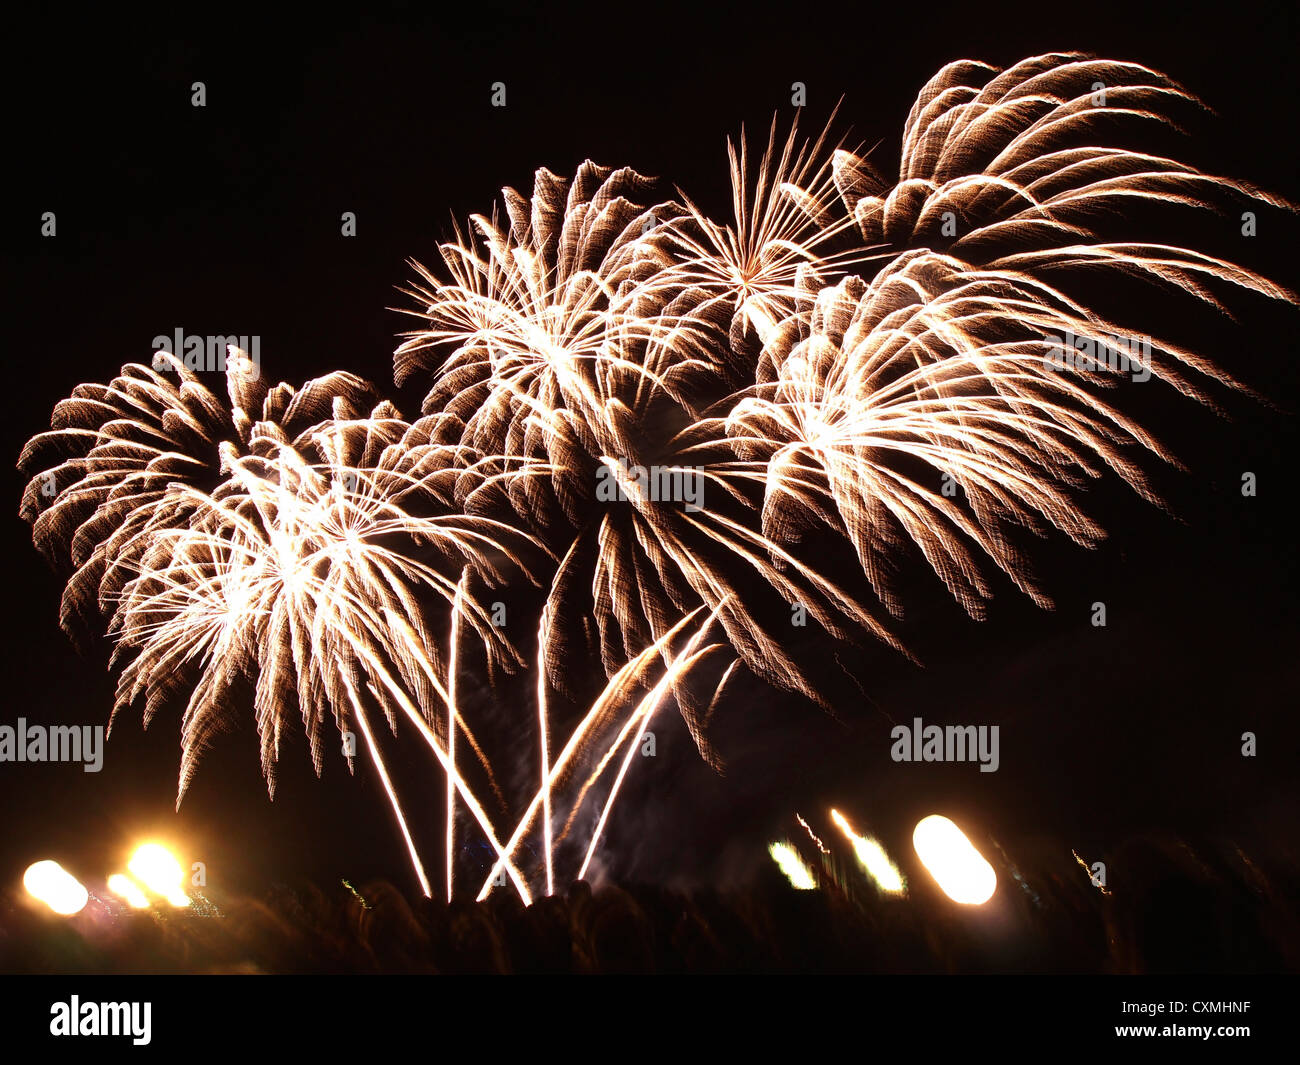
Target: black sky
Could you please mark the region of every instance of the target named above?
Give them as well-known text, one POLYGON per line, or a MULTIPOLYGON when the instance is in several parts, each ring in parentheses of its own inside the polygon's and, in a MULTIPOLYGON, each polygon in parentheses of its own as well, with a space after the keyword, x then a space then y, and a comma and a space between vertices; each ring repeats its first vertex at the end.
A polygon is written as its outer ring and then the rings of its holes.
MULTIPOLYGON (((124 362, 147 360, 156 333, 260 334, 266 372, 287 381, 347 368, 388 387, 407 257, 429 260, 454 218, 490 211, 503 184, 527 189, 538 166, 569 174, 585 157, 663 177, 719 215, 726 209, 725 136, 791 118, 790 83, 805 81, 811 129, 843 98, 838 127, 891 159, 916 90, 948 60, 973 57, 1002 65, 1041 51, 1078 49, 1153 65, 1197 92, 1218 114, 1196 125, 1183 153, 1191 162, 1299 198, 1296 161, 1295 7, 1035 5, 781 5, 771 11, 608 7, 572 15, 552 4, 521 12, 477 2, 421 15, 307 13, 294 18, 205 6, 152 20, 64 14, 11 24, 5 65, 7 377, 2 451, 12 462, 78 381, 110 379, 124 362), (58 237, 40 237, 41 212, 57 212, 58 237), (358 237, 340 237, 340 212, 356 212, 358 237), (190 106, 191 82, 206 83, 207 107, 190 106), (489 106, 495 81, 507 83, 507 108, 489 106)), ((1190 468, 1160 477, 1177 519, 1117 492, 1097 497, 1113 539, 1093 554, 1051 540, 1037 557, 1059 609, 1046 615, 1005 590, 980 626, 926 592, 902 630, 928 666, 919 670, 879 652, 872 695, 837 726, 810 708, 779 705, 755 685, 722 723, 733 772, 718 780, 692 756, 680 724, 665 724, 659 762, 634 785, 608 837, 626 875, 708 877, 728 871, 795 809, 835 801, 887 825, 944 796, 1003 829, 1098 841, 1147 827, 1252 835, 1294 815, 1296 739, 1295 317, 1250 301, 1239 323, 1205 322, 1203 349, 1274 400, 1281 412, 1234 397, 1227 421, 1183 403, 1156 410, 1156 428, 1190 468), (964 720, 1004 721, 1003 768, 994 781, 947 769, 923 778, 889 762, 882 716, 940 718, 959 709, 964 720), (1244 764, 1237 739, 1246 727, 1261 732, 1261 757, 1244 764), (1106 600, 1112 621, 1102 636, 1088 625, 1088 603, 1106 600), (1244 470, 1258 473, 1259 497, 1244 500, 1237 489, 1244 470)), ((337 759, 317 783, 301 743, 285 754, 277 802, 268 804, 249 723, 211 752, 179 817, 174 814, 179 722, 160 719, 146 735, 131 714, 111 741, 104 771, 0 764, 0 877, 7 885, 34 859, 55 854, 102 876, 138 836, 159 830, 232 888, 256 888, 270 880, 386 874, 406 883, 405 858, 372 775, 350 779, 337 759)), ((16 514, 22 478, 10 474, 2 721, 104 723, 113 698, 104 648, 81 657, 56 626, 61 580, 47 570, 16 514)), ((1276 213, 1253 239, 1221 247, 1294 288, 1296 223, 1276 213)), ((398 402, 413 417, 418 391, 398 402)))

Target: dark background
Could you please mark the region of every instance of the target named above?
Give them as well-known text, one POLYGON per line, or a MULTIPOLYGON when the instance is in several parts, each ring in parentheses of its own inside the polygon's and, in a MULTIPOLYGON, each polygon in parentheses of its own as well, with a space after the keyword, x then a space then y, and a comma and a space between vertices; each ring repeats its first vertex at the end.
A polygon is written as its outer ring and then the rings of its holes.
MULTIPOLYGON (((409 256, 429 263, 454 218, 490 211, 503 184, 527 190, 537 166, 568 174, 584 159, 635 168, 681 186, 717 218, 727 215, 725 136, 791 118, 790 82, 808 84, 807 128, 814 132, 842 96, 838 126, 892 167, 902 126, 918 88, 948 60, 971 57, 1002 65, 1041 51, 1078 49, 1142 62, 1178 78, 1218 112, 1190 128, 1183 158, 1296 198, 1295 8, 1075 5, 1066 8, 841 4, 705 12, 701 6, 517 11, 479 2, 419 15, 178 9, 157 18, 62 13, 10 24, 5 65, 7 378, 1 450, 11 461, 78 381, 110 379, 124 362, 147 362, 157 333, 260 334, 265 373, 286 382, 345 368, 391 387, 391 362, 409 256), (58 238, 40 238, 40 213, 57 212, 58 238), (357 213, 358 237, 340 237, 341 212, 357 213), (508 107, 488 106, 494 81, 507 83, 508 107), (193 81, 206 82, 207 107, 190 106, 193 81)), ((1092 500, 1113 538, 1095 553, 1053 539, 1035 555, 1058 610, 1045 614, 1003 587, 986 623, 974 624, 930 588, 920 590, 900 632, 927 668, 871 651, 869 698, 839 692, 842 723, 742 683, 719 728, 729 775, 716 778, 695 756, 679 721, 659 720, 659 757, 631 777, 601 856, 615 876, 690 882, 744 879, 799 809, 825 832, 826 806, 836 804, 897 846, 920 815, 944 808, 987 832, 1100 854, 1145 830, 1219 835, 1257 847, 1288 847, 1297 814, 1295 696, 1295 320, 1290 310, 1245 300, 1238 323, 1151 307, 1152 329, 1184 326, 1202 351, 1271 397, 1281 410, 1226 396, 1227 420, 1182 401, 1157 407, 1152 427, 1189 466, 1158 477, 1176 518, 1107 487, 1092 500), (1001 771, 890 763, 890 720, 1002 722, 1001 771), (1259 757, 1240 757, 1242 730, 1259 733, 1259 757), (1090 603, 1107 602, 1109 627, 1090 627, 1090 603), (1243 470, 1258 474, 1258 497, 1239 495, 1243 470)), ((258 890, 269 882, 386 876, 414 888, 399 837, 369 766, 350 779, 340 758, 316 782, 302 742, 285 752, 275 803, 268 803, 250 720, 210 752, 180 813, 174 813, 179 721, 159 719, 146 735, 131 714, 119 723, 97 776, 72 765, 0 765, 0 881, 9 890, 29 862, 51 856, 89 880, 112 872, 143 835, 171 838, 184 859, 206 861, 211 893, 258 890)), ((104 723, 113 700, 105 649, 79 656, 56 625, 62 578, 46 570, 16 512, 23 479, 10 474, 1 721, 104 723)), ((1280 212, 1264 212, 1252 242, 1224 219, 1219 250, 1295 288, 1295 222, 1280 212)), ((439 833, 438 781, 400 766, 413 821, 427 795, 429 856, 439 833)), ((398 401, 408 418, 418 413, 418 389, 398 401)))

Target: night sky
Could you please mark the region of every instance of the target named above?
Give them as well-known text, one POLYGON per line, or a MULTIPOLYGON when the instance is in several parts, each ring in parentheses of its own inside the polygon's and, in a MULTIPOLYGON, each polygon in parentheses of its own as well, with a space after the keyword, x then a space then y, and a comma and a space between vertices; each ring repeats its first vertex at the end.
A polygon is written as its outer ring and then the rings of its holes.
MULTIPOLYGON (((774 15, 622 7, 572 16, 549 4, 524 13, 477 2, 422 17, 318 14, 278 22, 206 7, 138 23, 118 13, 11 25, 6 65, 8 378, 1 450, 13 462, 77 382, 110 380, 125 362, 148 362, 157 333, 259 334, 265 374, 291 383, 343 368, 383 386, 412 419, 424 389, 393 390, 391 371, 411 257, 430 264, 455 219, 492 211, 505 184, 527 191, 539 166, 567 175, 587 157, 675 183, 717 218, 727 210, 725 136, 791 121, 790 83, 807 83, 804 129, 815 133, 842 97, 835 129, 891 164, 915 92, 947 61, 968 57, 1004 65, 1041 51, 1077 49, 1145 63, 1174 77, 1214 107, 1179 145, 1180 158, 1297 199, 1295 11, 1170 6, 1139 16, 1123 5, 1076 5, 1051 15, 969 3, 941 15, 919 6, 827 5, 774 15), (57 213, 58 237, 40 237, 41 212, 57 213), (508 106, 490 107, 491 83, 506 82, 508 106), (341 212, 356 212, 357 237, 340 236, 341 212), (207 107, 191 107, 191 82, 206 82, 207 107)), ((1146 423, 1188 468, 1151 470, 1172 514, 1146 505, 1120 484, 1102 484, 1088 499, 1112 537, 1094 553, 1056 537, 1037 545, 1032 558, 1058 609, 1043 613, 1002 579, 987 622, 968 620, 918 560, 899 634, 925 664, 918 669, 882 647, 861 652, 867 693, 831 682, 840 722, 752 682, 737 686, 716 736, 730 771, 718 778, 698 758, 678 717, 658 718, 659 756, 630 778, 601 852, 614 876, 687 883, 743 880, 798 812, 848 809, 887 839, 904 840, 917 817, 941 806, 1000 836, 1101 852, 1147 830, 1225 837, 1263 845, 1295 823, 1297 576, 1295 558, 1295 309, 1242 297, 1237 322, 1157 297, 1129 317, 1179 334, 1273 401, 1275 408, 1223 391, 1224 418, 1177 397, 1152 395, 1146 423), (912 719, 1002 723, 1001 770, 891 763, 889 726, 912 719), (1259 756, 1242 759, 1240 734, 1257 732, 1259 756), (1107 603, 1107 628, 1089 625, 1092 602, 1107 603), (1258 496, 1241 497, 1242 472, 1258 475, 1258 496)), ((145 734, 136 710, 121 717, 98 775, 74 765, 0 765, 0 879, 11 886, 29 862, 52 855, 91 878, 108 874, 143 835, 173 839, 184 859, 205 861, 213 891, 256 891, 272 882, 385 876, 413 891, 407 859, 374 773, 361 759, 355 779, 335 757, 318 783, 300 736, 283 753, 275 802, 268 802, 250 718, 207 754, 179 816, 174 813, 180 718, 161 716, 145 734)), ((2 722, 106 724, 113 693, 105 643, 78 653, 57 626, 62 577, 48 570, 16 513, 24 477, 10 476, 2 722)), ((1233 218, 1197 220, 1185 239, 1295 287, 1296 219, 1271 210, 1247 240, 1233 218)), ((420 753, 397 765, 415 821, 428 795, 427 841, 438 840, 440 777, 423 778, 420 753)))

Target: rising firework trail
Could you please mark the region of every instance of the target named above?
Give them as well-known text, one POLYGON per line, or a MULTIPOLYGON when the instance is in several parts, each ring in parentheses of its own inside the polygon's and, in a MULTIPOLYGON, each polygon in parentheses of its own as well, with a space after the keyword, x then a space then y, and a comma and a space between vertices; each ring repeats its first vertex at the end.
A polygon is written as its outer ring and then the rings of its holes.
POLYGON ((830 813, 832 820, 849 841, 859 862, 881 890, 891 893, 900 893, 904 891, 905 885, 901 874, 890 858, 882 845, 875 838, 861 836, 856 833, 847 819, 836 810, 832 809, 830 813))
POLYGON ((817 888, 817 882, 811 870, 802 860, 795 849, 786 843, 779 842, 769 845, 768 853, 796 890, 813 890, 817 888))

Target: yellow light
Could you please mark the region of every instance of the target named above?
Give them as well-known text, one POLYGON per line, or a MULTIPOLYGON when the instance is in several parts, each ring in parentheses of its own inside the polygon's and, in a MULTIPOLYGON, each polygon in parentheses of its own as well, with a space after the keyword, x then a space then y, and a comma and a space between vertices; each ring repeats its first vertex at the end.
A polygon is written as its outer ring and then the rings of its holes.
POLYGON ((44 903, 56 914, 68 916, 78 913, 86 905, 89 896, 83 885, 56 862, 51 860, 45 860, 33 864, 24 873, 23 884, 28 893, 44 903))
POLYGON ((817 884, 811 871, 803 862, 793 848, 783 843, 772 843, 769 848, 769 853, 793 886, 799 890, 816 890, 817 884))
POLYGON ((171 905, 179 907, 190 906, 191 900, 180 888, 184 875, 180 862, 162 845, 155 843, 146 843, 137 848, 128 863, 128 869, 137 881, 143 884, 149 891, 166 899, 171 905))
POLYGON ((107 883, 108 889, 127 902, 132 908, 139 909, 147 908, 149 904, 148 899, 138 885, 127 875, 119 873, 109 877, 107 883))
POLYGON ((915 849, 922 862, 944 892, 953 901, 969 905, 977 905, 988 901, 994 893, 997 881, 994 869, 970 842, 960 828, 949 819, 939 815, 931 815, 921 820, 915 828, 913 840, 915 849))
POLYGON ((893 893, 901 893, 904 889, 904 882, 900 872, 890 859, 882 845, 873 838, 860 836, 856 834, 847 820, 838 811, 831 809, 831 818, 852 843, 856 857, 882 891, 893 893))

